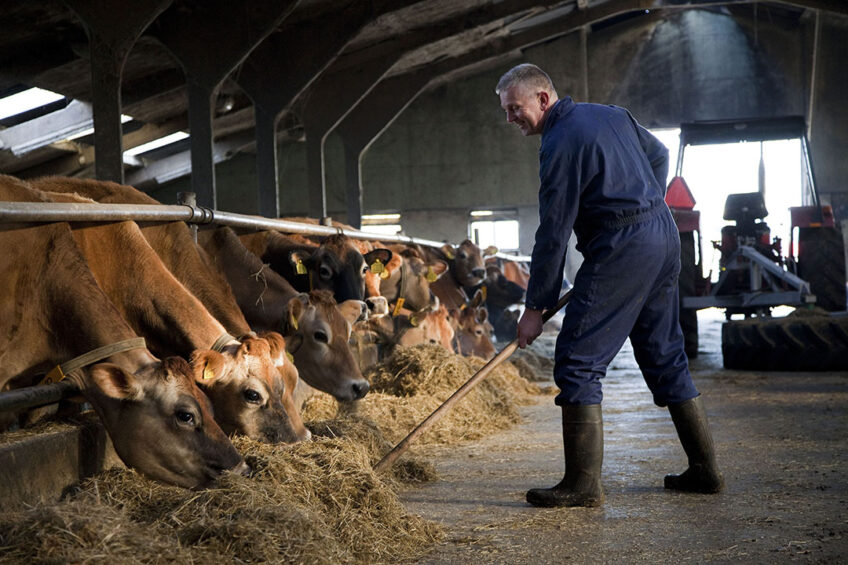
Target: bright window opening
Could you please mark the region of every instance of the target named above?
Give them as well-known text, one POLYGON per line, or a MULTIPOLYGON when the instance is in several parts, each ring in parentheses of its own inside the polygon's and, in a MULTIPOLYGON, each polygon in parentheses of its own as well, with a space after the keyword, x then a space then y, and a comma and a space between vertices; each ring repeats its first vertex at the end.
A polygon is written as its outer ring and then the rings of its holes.
POLYGON ((402 228, 401 224, 383 224, 379 225, 362 225, 362 231, 366 232, 389 235, 396 235, 402 232, 402 228))
POLYGON ((501 220, 475 220, 470 223, 471 239, 482 249, 492 245, 496 246, 500 251, 509 252, 517 252, 519 248, 519 221, 512 219, 503 219, 501 220))
POLYGON ((10 96, 0 99, 0 119, 2 119, 22 113, 48 104, 64 98, 64 96, 50 91, 37 88, 31 88, 10 96))
POLYGON ((154 140, 130 149, 124 151, 124 154, 134 156, 180 141, 189 137, 187 133, 180 131, 154 140))

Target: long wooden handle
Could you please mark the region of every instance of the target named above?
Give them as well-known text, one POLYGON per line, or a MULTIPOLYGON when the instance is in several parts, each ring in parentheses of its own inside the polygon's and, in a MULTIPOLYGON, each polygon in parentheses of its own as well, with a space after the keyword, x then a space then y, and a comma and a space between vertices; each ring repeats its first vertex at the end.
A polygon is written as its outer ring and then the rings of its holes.
MULTIPOLYGON (((488 362, 415 428, 385 456, 374 467, 375 472, 381 472, 391 467, 394 463, 409 447, 416 439, 431 427, 451 408, 457 403, 477 384, 485 378, 497 366, 513 354, 518 347, 518 341, 516 338, 506 346, 493 358, 488 362)), ((571 293, 569 289, 560 299, 554 308, 543 312, 543 322, 549 320, 553 315, 564 307, 570 298, 571 293)))

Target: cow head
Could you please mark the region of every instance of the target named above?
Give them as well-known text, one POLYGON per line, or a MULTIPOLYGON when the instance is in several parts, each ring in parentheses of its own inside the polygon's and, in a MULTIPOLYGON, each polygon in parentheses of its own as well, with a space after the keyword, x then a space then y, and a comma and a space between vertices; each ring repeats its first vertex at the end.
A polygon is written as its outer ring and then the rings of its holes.
POLYGON ((330 290, 338 302, 349 300, 362 300, 366 295, 366 278, 381 270, 390 260, 393 254, 387 249, 375 249, 363 255, 357 245, 347 236, 336 235, 327 237, 318 247, 311 249, 306 248, 294 250, 289 253, 289 260, 296 272, 311 275, 311 290, 330 290))
POLYGON ((458 247, 448 244, 442 245, 441 252, 448 258, 450 269, 457 283, 462 287, 472 287, 480 284, 485 276, 485 266, 482 253, 479 247, 466 238, 458 247))
POLYGON ((399 253, 395 252, 389 265, 389 276, 383 279, 380 284, 380 292, 390 303, 395 302, 400 298, 404 299, 403 307, 413 311, 419 311, 429 307, 431 303, 430 284, 435 281, 448 271, 448 263, 437 259, 424 259, 416 249, 408 248, 399 253))
POLYGON ((172 357, 148 367, 134 375, 114 364, 104 363, 94 365, 80 376, 80 384, 86 396, 100 416, 111 438, 116 451, 125 464, 154 479, 189 488, 199 488, 207 485, 225 470, 247 472, 247 466, 226 435, 214 420, 209 400, 195 384, 189 364, 181 358, 172 357))
POLYGON ((339 400, 348 401, 362 398, 369 391, 369 384, 362 376, 348 344, 353 323, 362 318, 367 310, 365 303, 358 300, 350 300, 337 304, 328 291, 313 291, 308 294, 301 293, 289 300, 283 333, 286 337, 286 349, 292 355, 301 377, 308 385, 332 395, 339 400))
POLYGON ((456 334, 457 349, 463 355, 468 356, 472 355, 487 359, 493 358, 495 350, 492 340, 493 329, 488 320, 488 314, 483 303, 484 299, 482 291, 478 290, 471 302, 464 309, 457 311, 452 311, 451 315, 456 334))
POLYGON ((450 323, 447 309, 443 306, 439 306, 431 310, 420 311, 408 317, 409 328, 405 330, 398 340, 398 345, 435 344, 440 345, 451 352, 455 332, 450 323))
POLYGON ((485 302, 487 306, 502 309, 519 302, 524 298, 525 289, 518 284, 508 279, 497 265, 487 265, 486 270, 486 277, 483 283, 486 288, 486 295, 485 302))
POLYGON ((293 387, 287 388, 281 370, 288 363, 285 353, 285 342, 279 333, 269 332, 262 337, 245 337, 238 343, 225 346, 221 353, 210 350, 198 350, 193 353, 191 363, 196 381, 208 395, 215 409, 215 418, 227 434, 240 433, 256 440, 273 443, 282 442, 291 443, 308 439, 310 434, 303 424, 298 411, 284 405, 285 397, 292 395, 293 387))

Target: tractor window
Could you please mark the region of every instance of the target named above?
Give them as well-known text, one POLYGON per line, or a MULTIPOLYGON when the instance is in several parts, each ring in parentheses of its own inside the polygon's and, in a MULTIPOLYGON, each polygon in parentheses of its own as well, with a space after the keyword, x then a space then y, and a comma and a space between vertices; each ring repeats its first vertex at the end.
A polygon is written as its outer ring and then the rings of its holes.
MULTIPOLYGON (((700 211, 700 226, 702 230, 705 274, 712 268, 713 280, 717 280, 719 252, 714 251, 710 242, 721 239, 721 228, 734 223, 723 218, 725 204, 728 194, 759 192, 761 183, 768 215, 762 220, 769 226, 771 238, 780 236, 783 256, 788 252, 790 229, 789 207, 802 205, 805 188, 805 171, 802 164, 801 142, 797 139, 789 140, 687 146, 682 165, 682 174, 696 201, 695 210, 700 211), (760 171, 761 144, 763 167, 760 171)), ((679 142, 679 130, 652 131, 669 148, 670 156, 669 180, 674 176, 679 142)))

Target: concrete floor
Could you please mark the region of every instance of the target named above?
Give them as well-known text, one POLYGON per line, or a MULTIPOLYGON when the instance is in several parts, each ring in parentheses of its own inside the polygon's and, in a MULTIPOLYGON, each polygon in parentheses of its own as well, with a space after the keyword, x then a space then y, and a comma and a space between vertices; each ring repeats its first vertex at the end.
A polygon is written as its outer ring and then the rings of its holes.
POLYGON ((563 469, 559 412, 548 395, 540 397, 537 404, 523 408, 524 423, 503 433, 456 448, 428 448, 426 455, 435 463, 441 479, 402 494, 410 510, 446 525, 447 540, 418 562, 424 564, 459 563, 539 564, 544 563, 754 563, 773 562, 848 563, 848 449, 848 375, 841 373, 764 373, 724 371, 721 367, 719 316, 706 312, 702 316, 701 354, 692 364, 693 376, 704 398, 728 489, 720 495, 693 495, 665 491, 662 486, 663 474, 682 471, 687 463, 667 411, 654 406, 628 347, 614 360, 604 385, 605 457, 603 476, 607 502, 599 509, 535 509, 523 502, 526 488, 552 485, 560 480, 563 469))

